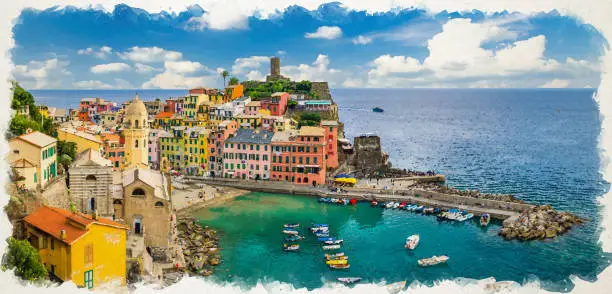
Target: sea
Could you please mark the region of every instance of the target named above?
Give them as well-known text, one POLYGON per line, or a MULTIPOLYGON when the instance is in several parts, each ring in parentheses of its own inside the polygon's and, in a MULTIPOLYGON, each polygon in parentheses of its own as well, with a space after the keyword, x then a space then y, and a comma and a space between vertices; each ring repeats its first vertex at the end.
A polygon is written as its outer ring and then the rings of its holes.
MULTIPOLYGON (((339 114, 347 139, 370 132, 379 135, 394 167, 416 170, 433 170, 445 174, 449 185, 462 189, 476 189, 491 193, 510 193, 528 202, 550 204, 556 209, 570 211, 589 220, 556 239, 530 242, 506 241, 497 235, 501 224, 495 221, 483 229, 476 220, 458 224, 439 222, 435 218, 403 211, 372 208, 366 203, 346 207, 319 203, 311 197, 257 193, 250 193, 220 206, 199 210, 195 214, 202 224, 216 228, 220 232, 223 261, 211 278, 220 282, 234 282, 249 288, 260 282, 282 282, 310 289, 318 288, 340 276, 358 276, 371 283, 404 281, 432 285, 438 280, 459 278, 509 280, 521 283, 536 281, 547 290, 565 292, 573 289, 572 276, 591 281, 612 262, 612 255, 604 253, 598 243, 600 232, 600 209, 596 200, 610 189, 600 173, 598 138, 601 126, 598 105, 593 99, 594 89, 334 89, 332 94, 339 107, 339 114), (351 267, 345 271, 332 271, 325 266, 321 246, 305 229, 310 223, 329 223, 332 234, 344 240, 342 251, 349 256, 351 267), (300 223, 305 236, 299 252, 283 252, 281 226, 285 223, 300 223), (425 268, 417 267, 418 259, 442 254, 450 257, 448 264, 425 268), (408 251, 403 247, 406 236, 420 233, 421 241, 416 250, 408 251), (384 113, 372 112, 373 107, 384 108, 384 113)), ((127 90, 93 90, 87 91, 40 90, 32 91, 37 101, 58 107, 76 107, 81 97, 99 97, 119 102, 130 100, 136 92, 127 90)), ((186 95, 186 90, 138 90, 139 96, 145 100, 186 95)))

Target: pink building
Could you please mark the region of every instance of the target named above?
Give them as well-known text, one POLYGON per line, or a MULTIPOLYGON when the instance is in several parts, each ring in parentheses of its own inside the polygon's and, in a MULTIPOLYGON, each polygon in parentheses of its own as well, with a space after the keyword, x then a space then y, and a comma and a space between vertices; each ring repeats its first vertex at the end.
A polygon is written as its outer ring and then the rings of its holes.
POLYGON ((234 135, 225 140, 223 152, 224 177, 228 178, 253 179, 270 179, 270 160, 271 148, 270 144, 274 133, 264 130, 238 129, 234 135))
POLYGON ((158 129, 152 129, 149 131, 148 146, 148 158, 149 164, 154 170, 159 170, 160 164, 160 147, 159 140, 160 136, 167 136, 168 134, 166 131, 158 129))
POLYGON ((260 109, 261 109, 261 102, 259 101, 251 101, 245 105, 245 109, 244 111, 246 115, 254 115, 258 114, 260 109))
POLYGON ((338 136, 338 122, 334 121, 321 121, 321 126, 325 132, 326 150, 326 154, 327 168, 338 168, 338 142, 337 144, 338 136))
POLYGON ((211 177, 219 176, 223 176, 223 153, 225 140, 229 137, 235 133, 239 126, 237 121, 226 120, 219 123, 216 129, 213 129, 210 134, 208 145, 209 149, 209 172, 211 177))
POLYGON ((271 115, 276 116, 283 116, 286 110, 289 97, 289 94, 285 92, 276 92, 271 95, 271 98, 268 98, 261 101, 261 109, 265 109, 269 110, 271 115))

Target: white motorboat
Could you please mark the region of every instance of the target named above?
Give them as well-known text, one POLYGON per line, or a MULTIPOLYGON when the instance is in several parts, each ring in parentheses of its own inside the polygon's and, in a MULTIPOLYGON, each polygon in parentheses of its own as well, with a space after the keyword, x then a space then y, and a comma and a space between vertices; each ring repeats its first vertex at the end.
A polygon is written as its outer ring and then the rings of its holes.
POLYGON ((392 202, 388 202, 385 207, 386 208, 392 208, 395 203, 396 202, 390 201, 392 202))
POLYGON ((324 241, 325 244, 330 245, 340 244, 344 241, 341 239, 337 240, 330 240, 324 241))
POLYGON ((420 239, 420 235, 416 234, 408 237, 406 240, 405 248, 412 250, 416 248, 419 243, 420 239))
POLYGON ((446 263, 449 259, 449 257, 447 256, 444 255, 440 256, 434 256, 430 258, 426 258, 424 259, 418 260, 418 265, 423 267, 435 265, 443 263, 446 263))
POLYGON ((397 209, 400 205, 400 203, 399 202, 395 202, 392 208, 395 209, 397 209))
POLYGON ((332 259, 336 257, 339 257, 344 256, 344 252, 338 252, 340 253, 329 254, 325 254, 325 257, 328 259, 332 259))
POLYGON ((286 229, 282 231, 284 234, 293 235, 297 235, 300 233, 296 230, 290 230, 286 229))
POLYGON ((326 245, 322 246, 322 249, 325 250, 332 250, 339 249, 342 247, 338 244, 333 244, 335 245, 326 245))
POLYGON ((456 220, 460 222, 462 222, 471 219, 474 215, 471 213, 463 213, 458 216, 457 216, 456 220))

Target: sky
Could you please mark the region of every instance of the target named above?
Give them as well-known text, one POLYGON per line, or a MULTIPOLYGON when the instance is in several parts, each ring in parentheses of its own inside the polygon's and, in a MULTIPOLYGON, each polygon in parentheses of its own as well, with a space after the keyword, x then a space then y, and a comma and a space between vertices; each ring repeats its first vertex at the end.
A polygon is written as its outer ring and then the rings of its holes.
POLYGON ((15 47, 11 53, 14 79, 27 89, 184 89, 199 86, 222 87, 221 71, 225 70, 241 80, 264 80, 269 71, 269 58, 277 55, 281 60, 281 74, 296 80, 328 81, 332 88, 562 88, 598 87, 600 79, 600 58, 607 43, 594 28, 554 11, 527 15, 505 12, 486 14, 478 11, 430 13, 424 10, 395 8, 385 11, 367 11, 347 8, 339 3, 328 3, 311 10, 298 6, 290 6, 265 15, 254 12, 250 17, 237 13, 213 14, 196 4, 181 11, 164 11, 153 13, 125 5, 103 8, 54 7, 45 10, 27 9, 22 11, 13 28, 15 47))

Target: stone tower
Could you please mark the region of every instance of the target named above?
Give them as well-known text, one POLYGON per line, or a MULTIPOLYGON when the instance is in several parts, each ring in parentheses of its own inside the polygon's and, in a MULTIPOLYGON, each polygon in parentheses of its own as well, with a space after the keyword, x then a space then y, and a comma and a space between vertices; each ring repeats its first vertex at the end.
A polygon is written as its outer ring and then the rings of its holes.
POLYGON ((148 135, 149 131, 148 127, 148 114, 145 106, 142 100, 141 101, 137 94, 126 110, 124 121, 125 125, 123 132, 125 140, 125 168, 136 167, 148 167, 148 135))
POLYGON ((276 77, 280 76, 280 58, 276 57, 271 57, 270 60, 270 75, 274 77, 276 77))

